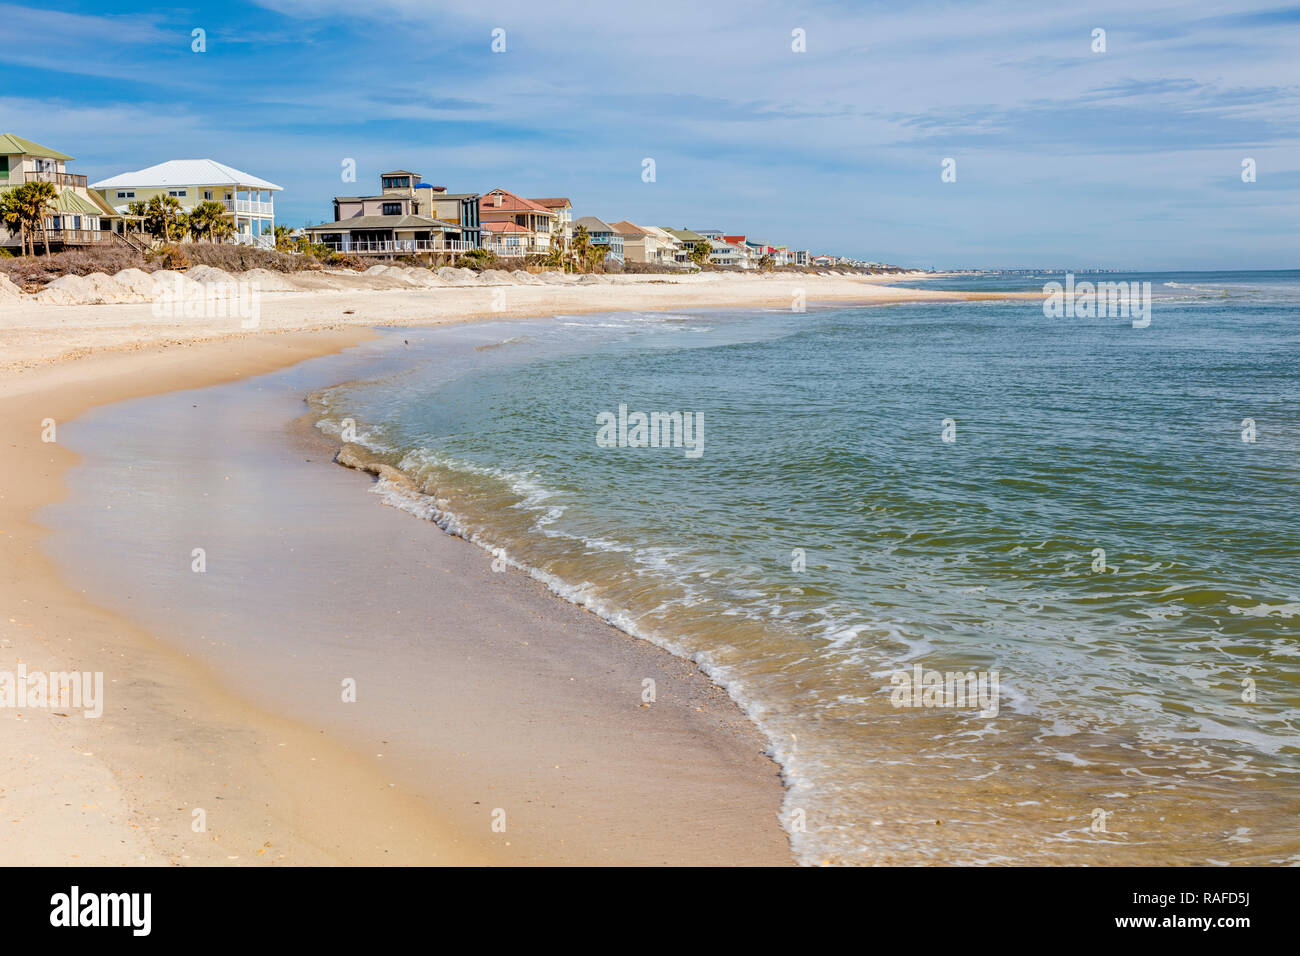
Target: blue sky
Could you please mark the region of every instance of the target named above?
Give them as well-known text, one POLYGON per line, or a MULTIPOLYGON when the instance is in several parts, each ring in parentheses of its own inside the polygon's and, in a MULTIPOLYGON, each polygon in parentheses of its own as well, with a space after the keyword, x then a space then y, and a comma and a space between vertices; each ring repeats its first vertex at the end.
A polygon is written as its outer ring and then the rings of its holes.
POLYGON ((1087 266, 1145 269, 1300 268, 1300 7, 1184 2, 1072 4, 1055 11, 1040 3, 706 3, 675 0, 450 4, 396 0, 282 0, 158 6, 69 1, 49 9, 0 2, 5 82, 0 98, 0 128, 68 152, 91 180, 170 159, 209 157, 282 184, 277 218, 292 225, 328 220, 332 195, 376 191, 380 171, 407 167, 454 191, 484 191, 500 185, 526 195, 571 196, 577 215, 742 233, 775 243, 924 267, 1087 266), (957 182, 941 182, 941 162, 956 159, 957 182), (193 29, 206 29, 207 52, 191 52, 193 29), (356 160, 357 184, 341 182, 344 159, 356 160), (1256 160, 1257 182, 1241 182, 1244 158, 1256 160), (491 51, 493 28, 505 29, 505 53, 491 51), (656 160, 656 182, 641 181, 645 157, 656 160), (806 31, 806 53, 791 50, 794 29, 806 31), (1091 50, 1096 28, 1106 30, 1106 52, 1091 50))

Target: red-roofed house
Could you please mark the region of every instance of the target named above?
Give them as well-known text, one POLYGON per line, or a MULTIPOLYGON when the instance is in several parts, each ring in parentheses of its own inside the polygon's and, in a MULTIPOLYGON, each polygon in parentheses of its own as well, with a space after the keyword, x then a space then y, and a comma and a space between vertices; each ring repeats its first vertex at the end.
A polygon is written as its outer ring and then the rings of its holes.
POLYGON ((558 216, 555 211, 536 201, 522 197, 507 190, 496 188, 483 195, 479 203, 481 227, 485 238, 485 247, 499 255, 516 256, 549 251, 558 216))

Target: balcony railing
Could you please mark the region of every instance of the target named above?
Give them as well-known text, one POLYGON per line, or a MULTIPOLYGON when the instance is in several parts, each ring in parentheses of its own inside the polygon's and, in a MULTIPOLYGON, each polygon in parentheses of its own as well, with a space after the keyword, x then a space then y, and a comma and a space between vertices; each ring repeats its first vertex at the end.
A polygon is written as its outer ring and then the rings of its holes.
POLYGON ((87 187, 87 177, 82 175, 63 173, 46 170, 31 170, 21 171, 15 170, 14 173, 21 177, 25 182, 50 182, 61 187, 79 187, 83 189, 87 187))
POLYGON ((270 235, 256 235, 241 233, 235 233, 230 240, 237 244, 253 246, 270 249, 275 247, 274 237, 270 235))
POLYGON ((239 214, 263 216, 274 216, 274 204, 270 202, 264 202, 236 199, 223 201, 227 210, 239 214))
POLYGON ((552 248, 549 243, 545 245, 533 242, 521 242, 517 243, 484 243, 483 248, 499 257, 523 257, 529 255, 544 255, 549 253, 552 248))
POLYGON ((338 252, 364 254, 386 254, 424 252, 448 253, 450 252, 463 253, 475 248, 475 243, 465 240, 429 239, 398 239, 396 240, 353 240, 329 241, 318 243, 338 252))

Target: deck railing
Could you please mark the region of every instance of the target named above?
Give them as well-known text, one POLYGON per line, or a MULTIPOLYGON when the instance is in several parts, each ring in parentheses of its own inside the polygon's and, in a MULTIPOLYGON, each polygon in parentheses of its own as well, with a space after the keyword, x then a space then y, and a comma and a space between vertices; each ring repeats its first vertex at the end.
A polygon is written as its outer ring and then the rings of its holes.
POLYGON ((230 211, 239 214, 270 216, 274 216, 274 204, 270 202, 265 202, 235 199, 236 200, 222 200, 225 207, 230 211))
POLYGON ((87 188, 87 177, 83 175, 63 173, 47 170, 31 170, 21 171, 15 170, 25 182, 36 182, 41 181, 53 183, 61 187, 74 187, 87 188))
POLYGON ((544 245, 536 243, 524 243, 484 243, 483 248, 500 257, 506 258, 511 257, 523 257, 529 255, 544 255, 550 253, 552 247, 548 244, 544 245))
POLYGON ((397 240, 354 240, 330 241, 319 243, 337 252, 361 254, 387 254, 425 252, 450 253, 463 253, 475 248, 475 243, 466 240, 424 239, 401 239, 397 240))

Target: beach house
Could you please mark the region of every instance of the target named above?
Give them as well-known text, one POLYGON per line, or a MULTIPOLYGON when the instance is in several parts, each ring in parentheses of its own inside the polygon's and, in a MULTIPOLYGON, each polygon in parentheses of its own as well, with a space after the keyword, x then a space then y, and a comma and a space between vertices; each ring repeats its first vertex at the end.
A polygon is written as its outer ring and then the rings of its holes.
POLYGON ((594 216, 584 216, 574 222, 574 229, 584 227, 592 245, 605 247, 605 256, 623 262, 625 250, 623 235, 612 225, 594 216))
POLYGON ((535 201, 501 188, 496 188, 482 195, 479 204, 480 219, 485 239, 484 247, 500 256, 521 256, 529 254, 544 254, 549 251, 559 215, 555 210, 535 201))
MULTIPOLYGON (((47 239, 52 250, 112 240, 111 224, 116 218, 116 212, 88 188, 86 176, 67 172, 66 165, 73 157, 13 134, 0 134, 0 195, 30 182, 49 182, 55 187, 56 195, 51 204, 51 214, 43 220, 43 234, 36 239, 41 245, 47 239)), ((21 232, 10 233, 0 224, 0 247, 20 247, 21 232)))
POLYGON ((676 240, 681 246, 675 250, 675 260, 679 263, 685 263, 690 261, 690 256, 696 245, 702 243, 711 249, 712 248, 710 239, 700 233, 684 229, 675 229, 663 226, 664 231, 676 240))
POLYGON ((543 198, 532 198, 530 201, 550 210, 556 215, 552 223, 552 236, 562 238, 566 246, 571 239, 573 226, 573 207, 571 201, 566 197, 547 197, 543 198))
POLYGON ((625 261, 651 264, 672 265, 675 261, 675 251, 680 247, 680 243, 667 233, 656 227, 646 227, 624 220, 610 224, 623 239, 625 261))
POLYGON ((312 242, 340 251, 358 254, 429 253, 458 253, 482 246, 482 232, 478 218, 480 196, 476 193, 448 193, 445 187, 423 183, 419 174, 406 170, 394 170, 380 174, 380 194, 365 196, 340 196, 333 199, 333 221, 306 227, 304 231, 312 242))
POLYGON ((135 171, 123 173, 94 183, 91 187, 120 215, 128 215, 132 202, 147 202, 156 196, 168 196, 177 200, 183 213, 187 214, 203 202, 218 202, 223 205, 234 229, 232 240, 238 243, 267 247, 274 247, 274 193, 283 190, 278 185, 211 159, 187 159, 168 161, 135 171))

